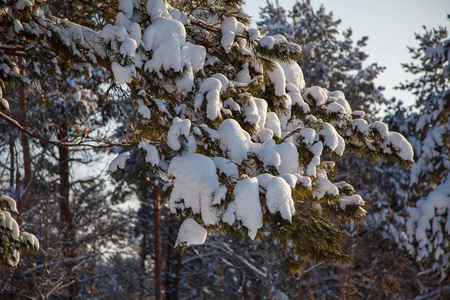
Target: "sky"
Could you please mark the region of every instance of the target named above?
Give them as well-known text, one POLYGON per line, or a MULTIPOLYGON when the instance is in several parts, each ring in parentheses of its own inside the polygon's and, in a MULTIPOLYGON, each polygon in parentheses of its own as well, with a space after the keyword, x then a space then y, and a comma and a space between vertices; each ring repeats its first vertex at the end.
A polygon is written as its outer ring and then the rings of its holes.
MULTIPOLYGON (((412 61, 407 46, 418 46, 414 33, 424 33, 423 24, 429 28, 442 26, 449 28, 450 24, 447 17, 450 12, 450 0, 310 0, 315 11, 323 4, 327 12, 332 11, 335 19, 341 19, 342 21, 338 28, 341 32, 350 27, 352 28, 354 41, 365 35, 369 37, 368 44, 363 50, 369 55, 368 64, 375 62, 387 69, 376 79, 376 84, 386 87, 384 94, 386 98, 396 97, 403 100, 406 104, 410 105, 414 103, 414 98, 410 93, 392 89, 398 84, 414 78, 410 75, 405 73, 400 64, 412 61)), ((265 6, 267 1, 256 1, 248 0, 243 9, 257 20, 259 18, 260 6, 265 6)), ((296 0, 278 0, 279 5, 290 11, 296 0)), ((275 4, 275 0, 270 1, 275 4)))

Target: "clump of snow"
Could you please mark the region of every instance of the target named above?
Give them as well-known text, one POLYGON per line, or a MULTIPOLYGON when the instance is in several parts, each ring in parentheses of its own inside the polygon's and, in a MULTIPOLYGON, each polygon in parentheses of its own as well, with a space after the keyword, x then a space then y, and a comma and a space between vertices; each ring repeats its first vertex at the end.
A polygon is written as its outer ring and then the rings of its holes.
POLYGON ((360 206, 364 205, 364 201, 360 195, 356 194, 353 195, 349 197, 347 196, 345 196, 339 199, 341 209, 345 210, 348 205, 355 205, 360 206))
POLYGON ((32 247, 35 251, 39 250, 40 246, 39 240, 36 237, 36 236, 27 232, 22 232, 22 236, 32 247))
POLYGON ((129 83, 131 83, 136 74, 136 70, 134 65, 130 65, 124 66, 121 65, 117 62, 112 62, 111 67, 112 70, 115 78, 118 84, 129 83))
POLYGON ((254 151, 258 156, 263 163, 264 167, 271 166, 277 167, 279 166, 281 162, 281 158, 278 152, 274 150, 275 145, 275 141, 272 139, 270 139, 265 142, 264 143, 262 147, 254 150, 254 151))
POLYGON ((222 157, 215 157, 211 158, 214 162, 219 172, 224 174, 228 177, 232 177, 236 179, 240 178, 239 177, 239 172, 236 163, 232 161, 222 157))
POLYGON ((123 12, 128 19, 130 19, 132 18, 134 5, 133 4, 133 0, 119 0, 118 8, 123 12))
POLYGON ((317 86, 315 86, 308 88, 306 91, 306 95, 308 95, 312 96, 316 103, 315 104, 316 106, 320 106, 326 103, 326 102, 328 98, 327 92, 326 90, 322 88, 317 86))
POLYGON ((367 137, 369 134, 369 126, 366 120, 362 119, 356 119, 354 120, 350 120, 350 122, 352 125, 353 130, 356 130, 362 134, 362 135, 367 137))
POLYGON ((143 118, 150 119, 151 115, 151 113, 149 109, 146 105, 144 105, 143 101, 140 99, 139 98, 137 102, 138 104, 138 112, 143 118))
POLYGON ((399 133, 391 131, 389 132, 388 133, 388 138, 389 142, 394 149, 398 151, 398 156, 402 158, 403 160, 408 161, 413 161, 413 149, 411 145, 406 139, 404 136, 399 133))
POLYGON ((273 214, 280 212, 282 218, 290 221, 292 220, 292 216, 295 212, 294 204, 292 199, 291 192, 291 188, 287 182, 283 178, 279 177, 274 177, 268 184, 267 188, 266 201, 269 211, 273 214))
POLYGON ((299 135, 304 139, 301 141, 307 145, 311 145, 315 142, 316 138, 316 132, 314 129, 310 128, 302 128, 299 133, 299 135))
POLYGON ((122 43, 119 51, 123 56, 135 57, 137 46, 138 48, 138 45, 135 39, 127 37, 126 37, 122 43))
POLYGON ((320 163, 320 157, 318 156, 314 156, 310 163, 308 165, 306 171, 306 175, 314 177, 316 177, 316 168, 320 163))
POLYGON ((252 28, 251 28, 247 30, 249 36, 249 40, 252 41, 254 41, 258 39, 260 35, 260 34, 259 30, 252 28))
POLYGON ((144 70, 159 73, 162 69, 166 71, 172 69, 176 72, 180 72, 186 67, 184 78, 178 85, 184 95, 192 89, 194 75, 199 69, 203 67, 206 55, 206 48, 186 42, 186 34, 184 26, 180 21, 174 20, 168 12, 164 1, 159 0, 157 1, 147 1, 147 10, 153 21, 145 30, 142 40, 146 51, 152 51, 152 57, 144 64, 144 70))
POLYGON ((158 151, 155 146, 151 145, 146 141, 141 141, 138 146, 138 148, 143 149, 145 150, 147 154, 146 157, 146 162, 149 163, 154 166, 158 166, 160 163, 160 159, 158 151))
POLYGON ((176 151, 180 150, 181 148, 180 136, 184 136, 185 139, 188 139, 191 123, 189 119, 187 119, 181 120, 180 118, 176 117, 173 119, 173 123, 168 132, 167 137, 167 143, 169 147, 176 151))
POLYGON ((220 94, 222 87, 222 83, 219 79, 215 78, 206 78, 200 86, 200 93, 198 93, 195 99, 195 108, 199 109, 203 101, 204 94, 206 94, 207 105, 206 106, 206 114, 208 119, 213 120, 221 116, 220 111, 221 113, 222 103, 220 100, 220 94))
POLYGON ((235 36, 238 26, 238 22, 236 18, 234 17, 229 17, 222 22, 222 35, 221 44, 223 48, 224 48, 226 53, 229 53, 230 51, 235 38, 235 36))
POLYGON ((271 36, 264 36, 264 37, 260 39, 259 44, 263 47, 270 49, 272 49, 275 44, 275 41, 273 37, 271 36))
POLYGON ((280 155, 281 161, 279 166, 279 170, 280 174, 286 173, 290 173, 294 174, 299 172, 299 159, 298 152, 296 147, 293 143, 289 142, 284 142, 274 146, 274 150, 280 155))
POLYGON ((278 96, 282 96, 285 94, 286 84, 286 79, 285 74, 282 67, 281 67, 279 63, 275 62, 271 62, 273 63, 273 68, 272 70, 266 69, 267 74, 271 82, 274 86, 275 90, 275 95, 278 96))
POLYGON ((278 137, 281 137, 281 124, 279 119, 275 112, 268 112, 267 114, 265 127, 272 130, 273 134, 278 137))
POLYGON ((15 4, 16 8, 16 9, 21 10, 25 9, 27 7, 32 7, 33 5, 33 3, 29 0, 17 0, 16 5, 15 4))
POLYGON ((258 108, 255 101, 253 97, 248 97, 246 103, 242 106, 245 117, 244 121, 254 125, 258 125, 260 123, 261 119, 258 108))
POLYGON ((256 236, 258 229, 262 227, 263 223, 262 218, 262 213, 259 198, 259 189, 258 180, 255 178, 250 178, 240 181, 236 184, 234 189, 235 201, 235 215, 236 219, 241 221, 243 226, 247 227, 249 237, 253 240, 256 236))
POLYGON ((371 123, 369 127, 371 128, 369 129, 376 130, 383 138, 387 139, 389 130, 388 131, 388 127, 385 123, 378 121, 374 121, 376 122, 371 123))
POLYGON ((287 84, 291 83, 293 85, 299 90, 303 90, 305 86, 305 82, 303 73, 299 65, 298 65, 295 61, 291 63, 283 62, 278 62, 278 63, 283 70, 284 71, 285 79, 287 84))
POLYGON ((0 195, 0 201, 5 202, 8 206, 11 211, 15 213, 18 213, 17 208, 16 201, 12 198, 6 195, 2 195, 1 197, 0 195))
POLYGON ((109 171, 111 172, 115 172, 119 169, 117 168, 123 169, 125 168, 126 162, 130 157, 129 155, 125 154, 120 154, 110 163, 109 167, 109 171))
POLYGON ((219 220, 217 209, 212 206, 213 195, 219 187, 218 177, 216 173, 216 167, 213 161, 209 158, 200 154, 193 154, 182 157, 176 157, 172 159, 169 166, 168 175, 174 177, 173 189, 170 196, 169 203, 170 209, 173 214, 178 209, 182 210, 190 208, 194 214, 201 214, 203 222, 207 225, 211 225, 216 224, 219 220))
POLYGON ((331 124, 327 123, 323 124, 323 128, 319 131, 319 135, 323 137, 324 139, 324 145, 328 147, 332 151, 341 156, 343 154, 345 147, 345 142, 343 138, 339 135, 335 128, 331 124))
POLYGON ((10 233, 11 237, 15 240, 18 240, 20 233, 19 226, 16 220, 12 217, 10 213, 6 211, 3 211, 3 219, 0 221, 2 222, 1 225, 2 227, 10 230, 12 232, 10 233))
POLYGON ((247 153, 253 146, 250 136, 246 131, 242 129, 237 121, 232 119, 225 119, 221 124, 218 129, 218 138, 220 142, 220 147, 225 154, 232 160, 239 164, 245 159, 247 158, 247 153))
POLYGON ((187 245, 185 246, 201 244, 205 242, 207 235, 207 231, 194 220, 191 218, 189 218, 184 221, 180 227, 178 235, 175 246, 180 246, 187 245))
POLYGON ((320 199, 324 197, 326 193, 327 194, 335 196, 339 194, 339 191, 337 187, 330 180, 326 178, 321 174, 320 173, 317 177, 319 185, 319 189, 315 191, 315 195, 320 199))

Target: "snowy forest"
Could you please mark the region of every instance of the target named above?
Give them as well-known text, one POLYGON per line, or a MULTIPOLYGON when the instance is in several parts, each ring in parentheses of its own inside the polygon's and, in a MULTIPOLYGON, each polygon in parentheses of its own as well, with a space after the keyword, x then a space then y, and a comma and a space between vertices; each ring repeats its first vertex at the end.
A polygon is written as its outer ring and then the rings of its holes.
POLYGON ((350 28, 341 28, 340 23, 326 7, 313 7, 309 0, 298 1, 291 7, 281 7, 273 1, 261 2, 260 17, 251 16, 243 10, 244 0, 2 0, 0 4, 0 299, 418 299, 450 299, 450 40, 446 28, 427 28, 415 33, 417 44, 409 47, 410 57, 399 63, 415 80, 398 83, 397 89, 408 91, 416 101, 410 107, 397 98, 387 99, 374 81, 386 69, 376 63, 368 64, 365 50, 370 36, 355 41, 350 28))

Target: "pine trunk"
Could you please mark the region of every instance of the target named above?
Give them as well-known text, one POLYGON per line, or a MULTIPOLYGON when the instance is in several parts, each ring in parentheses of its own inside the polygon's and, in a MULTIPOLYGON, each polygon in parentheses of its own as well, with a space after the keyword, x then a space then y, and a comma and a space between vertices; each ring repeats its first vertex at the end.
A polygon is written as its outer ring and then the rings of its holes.
POLYGON ((155 300, 162 300, 162 266, 161 243, 161 230, 160 217, 161 213, 159 187, 159 181, 157 181, 153 189, 154 201, 154 230, 155 262, 155 300))
MULTIPOLYGON (((29 199, 31 187, 30 186, 32 178, 31 158, 30 149, 29 138, 25 133, 21 133, 20 140, 22 148, 24 176, 23 180, 19 187, 17 195, 21 195, 18 208, 20 212, 24 211, 29 199)), ((22 126, 26 127, 28 122, 27 121, 27 112, 28 108, 26 96, 26 88, 19 88, 19 109, 20 111, 19 122, 22 126)))
MULTIPOLYGON (((70 200, 69 196, 70 194, 69 171, 69 150, 64 147, 58 147, 59 153, 59 167, 60 189, 60 206, 61 220, 63 227, 63 234, 64 252, 68 261, 66 265, 69 282, 72 282, 69 286, 69 298, 73 299, 76 298, 79 293, 78 271, 76 271, 78 252, 78 246, 76 242, 76 229, 73 222, 73 214, 70 207, 70 200)), ((64 141, 67 137, 67 124, 63 124, 60 131, 59 138, 60 141, 64 141)))

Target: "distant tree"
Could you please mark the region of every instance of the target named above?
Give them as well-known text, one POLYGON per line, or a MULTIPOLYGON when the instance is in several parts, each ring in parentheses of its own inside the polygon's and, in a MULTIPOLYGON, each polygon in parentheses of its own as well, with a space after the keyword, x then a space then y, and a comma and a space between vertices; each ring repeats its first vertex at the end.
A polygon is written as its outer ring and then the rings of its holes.
POLYGON ((413 166, 410 176, 409 200, 417 203, 408 208, 409 218, 407 222, 408 248, 418 259, 433 258, 437 263, 433 266, 432 271, 439 273, 442 281, 448 282, 450 274, 450 247, 449 243, 450 225, 450 125, 450 88, 449 84, 450 76, 450 40, 446 29, 441 27, 437 29, 426 30, 424 34, 416 34, 416 38, 419 42, 419 48, 409 48, 415 62, 403 65, 406 71, 417 76, 414 81, 401 85, 400 88, 412 92, 416 97, 416 103, 413 111, 408 117, 409 139, 415 150, 417 164, 413 166))
POLYGON ((306 81, 309 85, 316 85, 332 90, 340 90, 345 93, 347 99, 354 110, 364 110, 373 121, 383 105, 388 103, 382 92, 384 88, 376 85, 375 79, 385 68, 373 63, 365 66, 368 55, 362 50, 367 44, 368 36, 363 37, 355 43, 352 38, 352 28, 339 32, 340 19, 336 20, 332 12, 327 12, 323 5, 316 11, 312 6, 310 0, 297 1, 288 12, 282 7, 274 5, 271 1, 267 1, 267 6, 261 9, 260 20, 256 23, 265 29, 269 35, 282 34, 290 41, 301 45, 303 50, 297 61, 301 67, 306 81))

